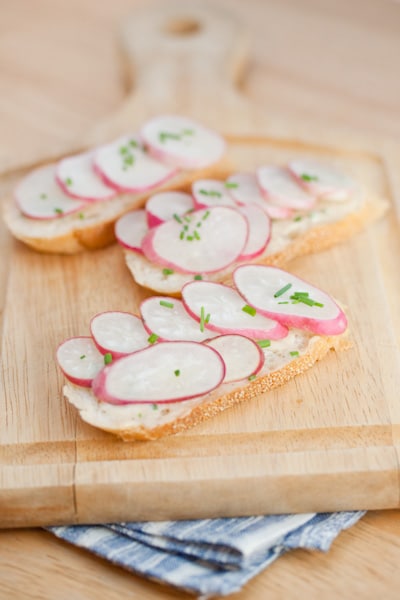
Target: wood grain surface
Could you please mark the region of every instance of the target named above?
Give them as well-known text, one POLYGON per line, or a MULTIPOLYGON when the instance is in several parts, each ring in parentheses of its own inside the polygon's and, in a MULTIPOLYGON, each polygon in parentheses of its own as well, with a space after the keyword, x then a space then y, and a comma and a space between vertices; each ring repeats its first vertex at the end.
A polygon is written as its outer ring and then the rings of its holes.
MULTIPOLYGON (((256 59, 245 85, 245 94, 259 102, 268 102, 269 110, 281 117, 287 112, 303 120, 312 113, 314 123, 329 118, 330 124, 361 126, 370 133, 395 137, 399 120, 395 100, 399 95, 398 82, 388 76, 398 54, 398 37, 399 9, 392 3, 370 3, 354 3, 350 8, 341 3, 319 5, 313 2, 270 4, 271 20, 265 20, 265 4, 253 2, 250 10, 241 13, 252 32, 256 50, 256 59), (314 62, 312 70, 297 67, 313 57, 321 39, 333 41, 338 39, 338 33, 348 60, 348 69, 336 62, 334 48, 327 44, 314 62), (283 22, 301 43, 283 49, 271 25, 283 22), (368 77, 374 78, 376 85, 368 86, 368 77), (364 64, 364 56, 369 59, 368 70, 364 64), (269 39, 264 38, 269 23, 269 39)), ((80 4, 40 2, 33 12, 28 2, 5 3, 1 59, 7 67, 2 70, 2 78, 9 87, 7 94, 2 95, 1 108, 6 107, 6 153, 26 159, 25 148, 32 148, 33 155, 47 138, 54 152, 83 135, 122 98, 124 90, 118 83, 118 62, 112 29, 120 17, 132 11, 134 5, 117 1, 112 6, 94 8, 89 0, 80 4), (46 107, 61 111, 55 119, 46 107), (88 89, 88 70, 95 75, 88 89), (75 33, 73 49, 68 43, 73 33, 75 33), (97 61, 99 56, 103 58, 101 68, 97 61)), ((277 597, 298 597, 298 590, 311 598, 321 593, 333 598, 339 596, 372 598, 383 591, 387 597, 396 597, 395 557, 400 555, 398 513, 369 514, 358 526, 341 536, 327 557, 298 552, 281 560, 266 573, 250 583, 240 596, 250 598, 277 597)), ((101 577, 101 587, 97 583, 96 597, 113 597, 117 590, 139 597, 183 597, 125 574, 38 531, 3 532, 0 553, 3 597, 9 597, 11 589, 15 597, 54 597, 54 588, 60 598, 75 593, 75 597, 91 597, 94 581, 101 577), (44 568, 54 584, 51 593, 40 581, 44 568), (79 572, 79 577, 66 577, 66 570, 69 575, 79 572)), ((385 227, 393 231, 393 222, 385 225, 374 241, 386 258, 385 227)), ((5 232, 0 238, 5 257, 9 256, 10 240, 5 232)), ((396 290, 388 269, 382 284, 396 290)), ((10 270, 5 260, 0 273, 4 283, 10 270)), ((391 296, 388 307, 394 320, 396 298, 391 296)), ((67 430, 72 425, 66 418, 62 426, 67 430)))

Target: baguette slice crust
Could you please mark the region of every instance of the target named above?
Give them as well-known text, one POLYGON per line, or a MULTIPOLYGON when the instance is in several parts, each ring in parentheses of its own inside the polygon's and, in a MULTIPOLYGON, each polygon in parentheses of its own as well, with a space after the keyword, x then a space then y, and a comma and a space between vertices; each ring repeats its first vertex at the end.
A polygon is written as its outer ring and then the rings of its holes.
MULTIPOLYGON (((327 213, 321 212, 321 221, 315 223, 310 219, 296 224, 293 220, 274 222, 272 230, 271 241, 264 252, 252 260, 246 260, 246 264, 262 264, 280 267, 284 267, 295 258, 328 249, 350 238, 362 230, 369 224, 383 216, 388 208, 388 203, 382 199, 373 199, 365 201, 356 198, 349 211, 343 210, 344 204, 325 203, 321 205, 323 212, 328 206, 333 215, 331 219, 327 213), (335 211, 343 211, 338 213, 338 218, 335 218, 335 211)), ((165 274, 160 266, 150 262, 143 254, 130 250, 124 249, 126 263, 135 281, 144 288, 171 295, 179 295, 184 284, 194 279, 192 275, 175 272, 169 275, 165 274)), ((230 283, 233 270, 241 263, 234 263, 224 270, 217 273, 207 275, 207 280, 230 283)))
POLYGON ((115 241, 114 227, 116 220, 126 212, 143 207, 148 197, 157 192, 178 189, 182 191, 190 190, 191 185, 197 178, 216 177, 225 177, 228 172, 228 164, 225 158, 217 163, 202 169, 187 171, 183 171, 163 184, 142 193, 123 193, 109 200, 88 203, 80 212, 50 220, 43 220, 28 218, 21 213, 13 198, 8 198, 5 203, 3 216, 6 224, 13 236, 37 251, 45 253, 72 254, 87 250, 94 250, 107 246, 115 241))
POLYGON ((330 350, 341 351, 352 347, 347 331, 339 336, 317 336, 298 330, 292 330, 291 348, 298 348, 299 356, 294 359, 283 345, 287 343, 277 344, 276 350, 268 349, 268 357, 261 374, 251 381, 247 380, 223 385, 205 396, 154 410, 154 405, 138 405, 114 406, 98 401, 91 391, 68 382, 64 387, 64 397, 78 409, 82 419, 93 426, 114 434, 126 441, 145 441, 158 439, 165 436, 183 432, 217 415, 228 408, 253 398, 280 386, 309 369, 318 361, 324 358, 330 350))

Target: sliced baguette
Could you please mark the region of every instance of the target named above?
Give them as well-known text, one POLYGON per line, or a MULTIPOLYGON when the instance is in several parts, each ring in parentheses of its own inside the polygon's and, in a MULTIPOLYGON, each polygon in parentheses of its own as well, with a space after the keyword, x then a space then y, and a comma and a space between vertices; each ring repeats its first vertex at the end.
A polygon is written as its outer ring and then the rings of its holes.
POLYGON ((98 401, 91 391, 68 382, 64 387, 65 398, 78 409, 82 419, 93 426, 114 434, 126 441, 153 440, 169 435, 183 432, 218 414, 228 408, 257 396, 284 384, 313 366, 318 361, 325 357, 331 349, 338 351, 345 350, 352 346, 346 332, 338 336, 317 336, 297 329, 291 331, 287 338, 272 343, 270 347, 264 350, 266 357, 264 367, 253 381, 243 380, 239 382, 223 384, 205 396, 186 401, 161 405, 141 404, 118 406, 98 401), (300 356, 292 357, 290 351, 297 351, 300 356))
POLYGON ((162 185, 142 193, 122 193, 112 199, 88 204, 79 212, 55 219, 43 220, 28 218, 21 213, 13 198, 6 199, 4 209, 4 221, 11 232, 16 238, 37 251, 47 253, 73 254, 86 250, 93 250, 104 247, 115 241, 114 226, 116 220, 126 212, 143 207, 148 197, 158 191, 174 190, 178 189, 184 191, 189 189, 194 180, 201 177, 224 177, 228 171, 228 165, 224 159, 215 164, 205 168, 187 171, 182 171, 162 185))
MULTIPOLYGON (((349 202, 337 203, 326 201, 320 201, 314 211, 297 221, 292 218, 273 222, 271 239, 264 252, 252 260, 246 260, 247 263, 272 265, 282 267, 288 264, 294 258, 327 249, 350 238, 369 224, 384 215, 388 208, 388 203, 384 200, 379 198, 366 200, 360 195, 355 195, 349 202)), ((184 284, 193 279, 193 275, 176 272, 166 275, 161 266, 151 262, 142 254, 128 249, 124 249, 126 263, 136 282, 143 287, 161 293, 178 296, 184 284)), ((228 268, 216 273, 207 274, 207 279, 211 281, 230 282, 232 273, 239 263, 233 263, 228 268)))

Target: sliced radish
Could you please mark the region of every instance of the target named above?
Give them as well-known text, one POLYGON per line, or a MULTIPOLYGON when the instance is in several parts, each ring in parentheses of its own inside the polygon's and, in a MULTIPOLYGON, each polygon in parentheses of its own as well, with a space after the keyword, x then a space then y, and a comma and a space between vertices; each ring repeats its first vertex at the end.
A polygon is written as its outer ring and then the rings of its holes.
POLYGON ((48 165, 34 170, 19 183, 15 191, 15 199, 18 207, 21 212, 28 217, 35 219, 52 219, 59 218, 72 213, 80 211, 83 207, 88 206, 86 202, 74 199, 66 195, 57 183, 55 176, 56 167, 53 165, 48 165))
POLYGON ((201 329, 208 329, 222 333, 236 333, 258 339, 279 339, 285 337, 288 332, 287 328, 276 321, 259 314, 248 306, 243 297, 234 289, 226 285, 204 281, 196 281, 185 284, 182 290, 182 298, 186 309, 190 315, 200 323, 201 329))
POLYGON ((236 206, 236 203, 225 186, 224 182, 218 180, 208 179, 201 179, 194 182, 192 186, 192 191, 196 208, 201 208, 217 206, 236 206))
POLYGON ((75 337, 67 340, 60 344, 56 353, 56 357, 59 365, 65 376, 74 384, 85 387, 90 387, 94 378, 104 366, 104 358, 97 348, 91 337, 75 337))
POLYGON ((226 145, 224 139, 215 132, 206 128, 201 124, 186 117, 171 115, 154 117, 144 125, 141 131, 141 137, 153 156, 171 166, 188 169, 202 168, 217 162, 225 152, 226 145))
POLYGON ((111 353, 113 358, 117 358, 149 346, 149 335, 145 328, 141 319, 135 315, 129 313, 117 311, 109 311, 95 315, 92 319, 90 325, 91 334, 98 349, 104 354, 111 353))
POLYGON ((229 207, 216 207, 192 212, 179 220, 173 219, 150 230, 143 239, 142 249, 147 258, 152 262, 181 272, 192 273, 208 273, 218 271, 225 268, 237 259, 243 250, 248 236, 248 223, 246 218, 236 209, 229 207))
POLYGON ((284 207, 296 210, 309 210, 315 203, 315 197, 305 191, 298 183, 286 168, 271 165, 269 166, 263 166, 257 169, 257 178, 261 189, 267 200, 271 203, 280 207, 284 207))
POLYGON ((113 404, 144 403, 164 403, 181 401, 206 394, 219 385, 223 380, 225 373, 225 365, 220 355, 213 349, 204 344, 193 342, 174 341, 159 343, 119 359, 102 369, 93 382, 92 387, 94 393, 99 400, 113 404))
POLYGON ((334 335, 339 334, 346 330, 347 322, 345 314, 329 295, 301 279, 279 268, 259 265, 244 265, 237 268, 234 272, 234 280, 236 287, 249 304, 262 314, 286 325, 308 330, 318 334, 327 335, 334 335))
POLYGON ((219 336, 207 342, 207 344, 217 350, 222 357, 226 367, 224 382, 236 381, 256 375, 260 370, 264 363, 265 357, 263 352, 259 345, 247 337, 236 334, 229 334, 219 336))
POLYGON ((267 213, 272 219, 283 219, 290 218, 293 213, 292 209, 282 206, 276 206, 267 201, 263 194, 262 194, 255 174, 251 173, 240 172, 232 175, 226 180, 225 186, 229 191, 236 203, 240 205, 257 204, 261 205, 267 213))
POLYGON ((121 245, 129 249, 142 253, 141 245, 144 237, 148 230, 147 217, 146 212, 143 208, 142 210, 135 210, 128 213, 119 218, 115 225, 115 234, 118 241, 121 245))
POLYGON ((249 224, 249 235, 244 249, 239 258, 241 261, 250 259, 258 256, 263 253, 269 242, 271 234, 271 222, 269 217, 263 208, 256 204, 249 204, 238 208, 247 219, 249 224))
POLYGON ((107 185, 95 171, 93 165, 93 152, 89 152, 66 158, 62 160, 57 164, 56 171, 56 178, 58 183, 66 194, 71 197, 88 201, 94 201, 107 200, 113 198, 116 194, 116 190, 107 185))
POLYGON ((156 296, 147 299, 142 302, 140 309, 144 324, 149 333, 153 333, 157 335, 161 341, 178 341, 176 340, 201 342, 207 339, 214 337, 216 334, 208 330, 200 330, 199 323, 190 316, 180 300, 173 298, 161 296, 156 296))
POLYGON ((291 161, 288 166, 291 172, 306 190, 313 194, 328 200, 345 200, 355 190, 356 184, 353 179, 338 169, 331 165, 323 163, 311 158, 304 158, 291 161))
POLYGON ((182 216, 187 212, 194 209, 194 204, 193 197, 189 194, 182 192, 173 191, 169 192, 162 192, 155 194, 148 199, 146 203, 146 209, 148 225, 150 227, 156 226, 174 217, 174 215, 182 216))
POLYGON ((175 175, 177 170, 164 164, 148 155, 144 150, 137 135, 124 136, 109 144, 101 147, 94 154, 94 165, 96 170, 107 184, 119 191, 142 192, 150 189, 166 181, 175 175))

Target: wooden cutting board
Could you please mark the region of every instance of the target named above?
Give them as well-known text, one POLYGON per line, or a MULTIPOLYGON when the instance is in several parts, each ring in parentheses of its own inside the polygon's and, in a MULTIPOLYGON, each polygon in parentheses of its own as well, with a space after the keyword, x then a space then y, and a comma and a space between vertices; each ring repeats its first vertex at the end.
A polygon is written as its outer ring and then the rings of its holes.
MULTIPOLYGON (((399 507, 400 388, 399 313, 400 283, 398 273, 400 246, 395 206, 400 190, 400 152, 396 146, 348 132, 316 131, 311 124, 279 122, 247 103, 233 87, 244 64, 245 36, 233 18, 208 6, 169 5, 144 12, 125 24, 124 35, 127 63, 134 68, 136 88, 119 112, 82 140, 90 144, 134 128, 150 115, 170 111, 192 115, 227 134, 230 141, 229 158, 241 170, 266 162, 280 163, 295 155, 327 156, 364 182, 372 193, 387 197, 393 205, 388 217, 346 243, 326 252, 293 262, 290 269, 330 292, 347 306, 354 347, 349 352, 330 356, 288 385, 235 408, 185 434, 148 443, 124 443, 83 423, 61 396, 62 377, 54 361, 57 344, 70 335, 87 334, 90 317, 105 309, 134 311, 145 294, 131 279, 118 246, 71 257, 39 255, 11 239, 3 227, 0 240, 4 260, 0 273, 2 305, 2 369, 0 407, 0 525, 4 527, 142 519, 191 518, 270 513, 399 507)), ((9 192, 18 176, 10 176, 1 183, 5 194, 9 192)))

